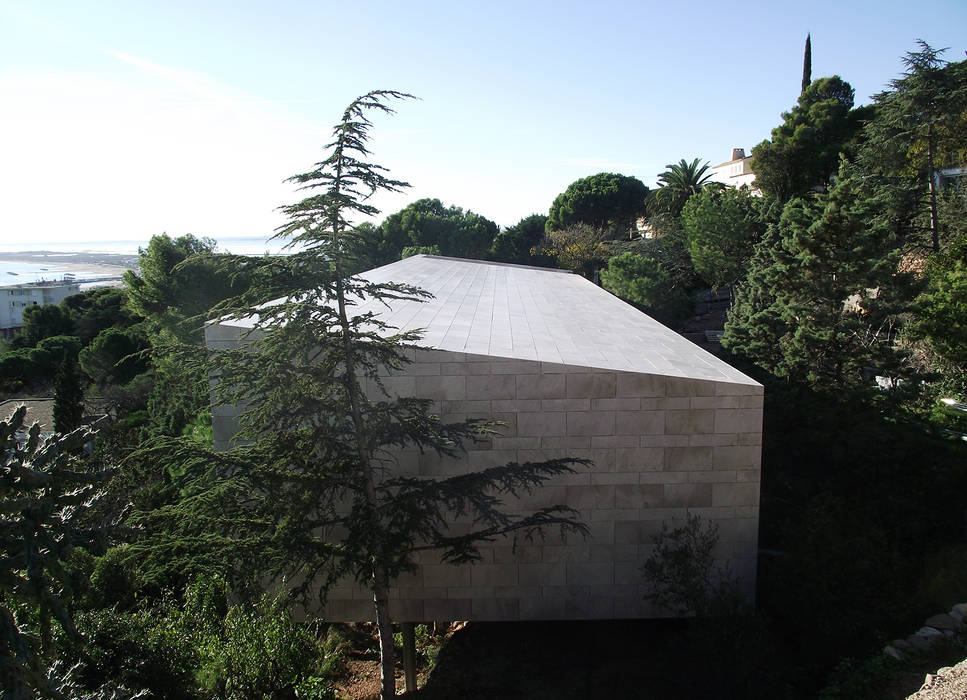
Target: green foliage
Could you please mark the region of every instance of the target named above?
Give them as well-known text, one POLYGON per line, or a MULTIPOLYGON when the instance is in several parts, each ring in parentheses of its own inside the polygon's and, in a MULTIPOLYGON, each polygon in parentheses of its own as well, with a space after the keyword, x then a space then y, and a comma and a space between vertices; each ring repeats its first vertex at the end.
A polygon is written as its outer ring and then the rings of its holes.
POLYGON ((246 266, 236 264, 231 267, 221 266, 215 254, 215 240, 208 238, 198 238, 189 234, 173 239, 163 234, 153 236, 146 249, 139 249, 139 267, 137 272, 130 270, 125 272, 124 279, 127 286, 128 308, 134 313, 148 319, 153 330, 181 341, 201 342, 201 328, 205 313, 215 304, 242 291, 247 285, 253 262, 246 266))
POLYGON ((706 188, 688 200, 681 212, 682 225, 684 229, 688 248, 695 271, 709 285, 715 288, 734 284, 746 274, 753 249, 761 236, 764 228, 759 215, 759 198, 753 195, 748 188, 706 188))
POLYGON ((439 246, 434 245, 432 246, 410 246, 404 247, 400 253, 401 260, 411 256, 423 254, 428 255, 442 255, 439 246))
POLYGON ((148 361, 143 352, 149 348, 148 343, 141 328, 134 326, 126 329, 111 327, 103 331, 86 347, 80 351, 78 358, 82 369, 99 387, 109 383, 124 385, 148 369, 148 361))
POLYGON ((609 259, 607 269, 601 271, 601 280, 603 288, 624 299, 661 315, 679 316, 688 306, 689 300, 683 292, 674 288, 672 281, 659 262, 630 251, 609 259))
POLYGON ((60 305, 47 304, 45 305, 35 305, 24 309, 22 317, 23 324, 18 341, 20 347, 35 347, 41 340, 54 336, 65 336, 74 334, 74 325, 69 312, 60 305))
MULTIPOLYGON (((194 670, 197 666, 197 653, 179 624, 179 620, 164 609, 145 609, 122 612, 115 608, 107 608, 77 614, 77 625, 88 641, 89 661, 85 666, 82 680, 89 686, 113 682, 149 691, 151 696, 186 700, 198 696, 194 691, 194 670)), ((63 649, 64 657, 72 660, 72 647, 63 649)))
POLYGON ((771 225, 757 248, 748 277, 740 287, 726 325, 723 344, 736 354, 745 356, 767 371, 808 385, 841 388, 871 386, 863 371, 874 366, 885 376, 900 376, 899 356, 893 343, 898 315, 904 308, 902 276, 897 273, 898 243, 890 230, 876 219, 879 202, 862 189, 860 179, 843 178, 830 193, 810 199, 793 199, 785 207, 778 225, 771 225))
POLYGON ((608 229, 593 226, 583 223, 574 223, 562 229, 549 232, 537 250, 538 254, 552 257, 556 262, 556 266, 571 270, 593 280, 598 269, 604 265, 609 256, 608 242, 612 232, 608 229))
POLYGON ((61 365, 54 386, 54 399, 53 414, 54 430, 59 433, 68 433, 80 427, 84 411, 84 406, 82 402, 83 393, 75 363, 73 359, 65 359, 61 365))
POLYGON ((384 248, 388 261, 406 257, 401 253, 405 248, 436 249, 438 254, 455 257, 483 259, 498 233, 497 224, 482 216, 455 206, 446 207, 437 199, 422 199, 387 217, 381 225, 384 239, 384 248))
MULTIPOLYGON (((252 602, 229 603, 229 591, 222 580, 199 579, 188 586, 181 604, 170 597, 150 607, 102 608, 77 614, 78 627, 89 641, 90 654, 83 664, 83 682, 88 686, 117 683, 147 690, 152 697, 239 699, 281 697, 332 698, 329 682, 315 676, 322 649, 309 628, 293 622, 288 610, 292 602, 283 595, 264 595, 252 602)), ((78 659, 76 647, 66 646, 63 657, 72 662, 78 659)))
POLYGON ((307 628, 292 621, 289 611, 292 601, 283 594, 273 596, 263 595, 253 603, 228 604, 229 591, 224 582, 200 580, 189 586, 179 626, 197 655, 195 675, 196 682, 208 693, 230 700, 291 695, 304 683, 318 692, 320 684, 312 678, 320 654, 316 640, 307 628))
POLYGON ((962 235, 950 243, 948 249, 934 256, 928 268, 928 288, 917 300, 916 328, 918 332, 928 337, 936 349, 949 361, 960 367, 962 373, 967 371, 967 273, 967 235, 962 235))
POLYGON ((499 233, 495 239, 491 251, 491 256, 496 261, 526 265, 534 265, 541 266, 550 264, 546 257, 539 255, 535 249, 544 237, 548 217, 540 214, 533 214, 522 219, 516 224, 507 228, 499 233))
POLYGON ((645 200, 649 190, 638 178, 612 173, 600 173, 572 182, 563 193, 557 196, 551 206, 545 226, 546 233, 565 229, 576 224, 582 224, 601 229, 615 229, 617 237, 627 236, 634 228, 635 220, 644 213, 645 200))
POLYGON ((890 213, 898 219, 897 225, 906 237, 916 240, 927 234, 932 251, 939 252, 942 235, 938 214, 936 170, 946 165, 962 165, 967 154, 967 61, 947 64, 941 57, 944 50, 935 50, 920 40, 920 51, 907 53, 904 62, 907 68, 902 78, 891 81, 889 90, 875 95, 876 118, 867 125, 861 159, 870 178, 890 195, 890 213))
POLYGON ((805 92, 811 83, 811 35, 807 33, 804 51, 803 68, 801 87, 801 92, 805 92))
POLYGON ((85 346, 100 333, 108 328, 127 328, 142 320, 127 308, 127 292, 124 288, 100 287, 66 297, 61 303, 61 308, 66 309, 73 324, 73 335, 79 336, 85 346))
POLYGON ((707 162, 703 165, 699 166, 700 159, 696 158, 690 163, 682 159, 676 164, 670 164, 666 165, 667 170, 658 176, 660 188, 649 192, 648 211, 652 216, 661 215, 679 216, 688 200, 708 185, 719 186, 715 183, 710 183, 711 173, 705 174, 709 167, 707 162))
POLYGON ((863 122, 869 115, 867 110, 852 111, 854 91, 852 87, 838 76, 815 80, 802 92, 795 107, 789 112, 783 114, 783 124, 773 129, 771 140, 764 141, 752 149, 752 166, 756 176, 756 187, 766 195, 784 203, 794 197, 804 195, 816 187, 824 189, 832 176, 837 173, 841 152, 850 155, 855 147, 854 142, 863 122))
POLYGON ((5 691, 15 696, 29 688, 41 693, 50 692, 41 655, 51 648, 53 621, 74 641, 81 640, 67 607, 72 593, 70 572, 66 564, 75 547, 88 546, 104 534, 85 522, 86 511, 99 498, 103 484, 112 473, 104 471, 89 471, 77 456, 90 437, 89 431, 81 430, 41 441, 39 424, 24 426, 26 408, 22 406, 0 424, 3 464, 0 474, 0 563, 0 588, 3 592, 0 606, 0 679, 5 691))
POLYGON ((700 617, 736 612, 742 604, 736 582, 727 568, 715 564, 714 551, 719 540, 718 529, 715 524, 696 515, 689 515, 684 524, 674 529, 663 523, 661 532, 655 535, 653 552, 643 566, 643 573, 648 591, 645 597, 658 607, 679 616, 696 615, 700 617))
POLYGON ((37 385, 50 386, 55 378, 57 370, 66 359, 75 359, 81 346, 81 340, 74 336, 57 335, 41 339, 35 347, 12 350, 0 357, 0 387, 10 391, 16 390, 24 386, 37 385))

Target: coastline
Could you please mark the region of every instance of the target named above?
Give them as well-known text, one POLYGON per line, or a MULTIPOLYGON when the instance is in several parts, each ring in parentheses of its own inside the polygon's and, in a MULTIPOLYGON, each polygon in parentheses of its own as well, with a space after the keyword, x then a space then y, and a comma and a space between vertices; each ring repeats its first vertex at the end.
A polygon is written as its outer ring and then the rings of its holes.
POLYGON ((0 253, 0 286, 62 281, 65 275, 72 275, 78 284, 108 282, 121 279, 126 270, 138 268, 138 255, 97 252, 61 252, 42 250, 27 250, 21 251, 0 253))

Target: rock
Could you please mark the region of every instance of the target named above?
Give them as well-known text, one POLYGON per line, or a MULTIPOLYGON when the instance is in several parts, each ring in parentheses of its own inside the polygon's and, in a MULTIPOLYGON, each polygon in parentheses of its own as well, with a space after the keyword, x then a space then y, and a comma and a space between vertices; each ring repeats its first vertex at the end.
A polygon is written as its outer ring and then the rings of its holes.
POLYGON ((897 648, 892 645, 889 645, 884 648, 882 653, 886 656, 893 659, 898 660, 903 660, 904 656, 897 648))
POLYGON ((903 651, 907 651, 911 649, 911 645, 904 639, 896 639, 891 642, 891 645, 899 650, 903 651))
POLYGON ((954 618, 952 615, 944 613, 932 616, 925 621, 923 625, 942 631, 947 630, 956 631, 964 627, 963 622, 954 618))
POLYGON ((963 620, 967 619, 967 603, 959 603, 961 604, 954 605, 950 613, 953 617, 959 615, 960 619, 963 620))
POLYGON ((933 637, 942 635, 941 631, 931 626, 924 626, 919 629, 915 634, 917 636, 933 637))
POLYGON ((920 651, 926 651, 932 648, 936 641, 942 637, 942 635, 934 630, 934 635, 925 635, 915 634, 906 638, 907 642, 913 650, 920 651))

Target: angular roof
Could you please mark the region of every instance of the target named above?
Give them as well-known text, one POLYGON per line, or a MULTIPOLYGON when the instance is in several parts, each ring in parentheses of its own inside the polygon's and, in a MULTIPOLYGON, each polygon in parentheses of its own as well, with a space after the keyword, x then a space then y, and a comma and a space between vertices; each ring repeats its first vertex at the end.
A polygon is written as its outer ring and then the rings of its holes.
POLYGON ((424 255, 417 255, 361 274, 372 282, 397 282, 415 285, 434 295, 426 302, 410 301, 366 301, 355 307, 358 312, 374 311, 385 322, 401 330, 424 330, 422 346, 441 350, 586 367, 753 385, 757 382, 581 276, 560 270, 424 255))

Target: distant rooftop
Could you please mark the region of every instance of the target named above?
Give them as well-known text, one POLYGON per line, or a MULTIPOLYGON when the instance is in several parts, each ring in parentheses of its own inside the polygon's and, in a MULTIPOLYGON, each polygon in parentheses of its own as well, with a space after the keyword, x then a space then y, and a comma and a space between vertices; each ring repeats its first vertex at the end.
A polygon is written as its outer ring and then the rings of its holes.
MULTIPOLYGON (((366 301, 355 307, 357 313, 374 312, 385 322, 403 331, 424 329, 421 346, 442 350, 604 369, 755 385, 755 381, 706 351, 581 276, 560 270, 426 255, 417 255, 361 274, 371 282, 398 282, 418 286, 434 295, 428 301, 366 301)), ((249 325, 231 321, 227 325, 249 325)))

